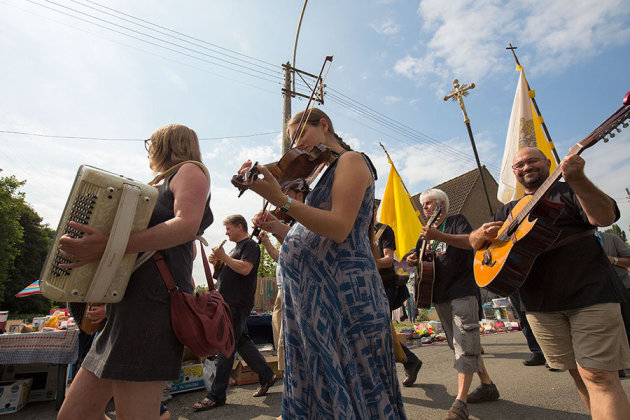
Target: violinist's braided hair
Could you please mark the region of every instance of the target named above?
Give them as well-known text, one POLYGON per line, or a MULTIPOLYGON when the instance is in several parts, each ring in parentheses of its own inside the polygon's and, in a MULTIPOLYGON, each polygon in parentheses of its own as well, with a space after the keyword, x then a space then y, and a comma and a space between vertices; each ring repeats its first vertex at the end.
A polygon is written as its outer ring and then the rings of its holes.
POLYGON ((352 150, 350 146, 342 140, 342 139, 334 130, 332 122, 326 113, 321 110, 317 108, 312 108, 309 115, 308 112, 310 111, 301 111, 293 115, 287 124, 287 128, 288 127, 294 124, 299 124, 303 114, 307 112, 308 118, 305 122, 310 125, 317 126, 322 118, 326 120, 328 124, 328 132, 333 135, 341 147, 348 151, 352 150))

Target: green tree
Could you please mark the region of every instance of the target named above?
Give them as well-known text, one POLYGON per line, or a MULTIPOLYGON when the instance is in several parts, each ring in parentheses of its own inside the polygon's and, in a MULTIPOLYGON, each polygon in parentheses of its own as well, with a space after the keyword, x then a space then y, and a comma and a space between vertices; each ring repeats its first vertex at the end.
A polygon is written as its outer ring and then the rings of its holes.
POLYGON ((42 224, 42 218, 29 206, 24 204, 21 210, 19 221, 23 231, 23 240, 19 250, 19 254, 15 258, 12 266, 9 270, 9 280, 5 285, 2 307, 11 312, 23 314, 34 313, 47 313, 51 307, 51 301, 40 295, 36 295, 16 299, 15 295, 22 289, 38 279, 49 248, 54 236, 54 231, 47 226, 42 224))
POLYGON ((623 241, 627 243, 627 240, 625 232, 616 224, 613 224, 610 228, 605 230, 604 232, 609 233, 611 233, 619 236, 623 241))
POLYGON ((21 299, 14 297, 16 293, 39 278, 40 272, 54 234, 53 230, 42 224, 42 219, 25 201, 24 193, 17 191, 26 181, 18 181, 14 176, 0 177, 0 307, 13 313, 47 313, 52 302, 42 296, 33 296, 21 299))
POLYGON ((276 268, 277 264, 273 260, 267 252, 262 244, 258 244, 261 250, 261 258, 258 269, 257 273, 258 277, 267 278, 272 278, 276 277, 276 268))
POLYGON ((24 181, 19 181, 13 176, 7 177, 0 177, 0 297, 3 293, 4 287, 7 281, 10 267, 12 267, 14 260, 19 253, 23 238, 23 229, 19 221, 20 212, 24 204, 24 193, 18 192, 18 188, 24 184, 24 181))

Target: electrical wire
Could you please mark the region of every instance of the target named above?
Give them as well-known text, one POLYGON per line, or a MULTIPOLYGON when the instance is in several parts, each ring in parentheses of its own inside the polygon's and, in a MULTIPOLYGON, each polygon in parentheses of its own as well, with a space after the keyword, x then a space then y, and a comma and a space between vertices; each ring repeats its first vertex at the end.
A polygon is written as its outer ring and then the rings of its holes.
MULTIPOLYGON (((329 92, 326 93, 328 99, 353 111, 365 118, 400 136, 404 137, 414 143, 428 146, 441 156, 447 155, 454 159, 470 162, 472 158, 468 155, 397 121, 368 106, 363 104, 332 88, 328 87, 329 92)), ((268 76, 281 75, 281 72, 265 73, 258 69, 216 57, 212 55, 157 37, 136 30, 55 2, 51 0, 46 1, 57 6, 108 24, 193 53, 202 55, 217 61, 223 62, 233 66, 240 66, 256 74, 251 73, 237 69, 159 44, 91 21, 36 2, 32 0, 27 0, 31 3, 99 27, 161 48, 240 73, 280 85, 284 82, 280 79, 272 80, 262 76, 268 76)), ((217 51, 192 42, 178 36, 173 36, 166 32, 157 30, 149 27, 98 9, 76 0, 69 0, 77 4, 158 33, 217 53, 217 51)), ((218 48, 225 49, 215 45, 139 18, 89 0, 84 0, 90 3, 119 14, 139 21, 218 48)), ((273 64, 244 55, 231 50, 224 50, 273 66, 273 64)), ((301 82, 308 89, 309 84, 300 73, 301 82)), ((489 169, 498 171, 498 167, 486 164, 489 169)), ((250 61, 244 60, 244 62, 258 66, 250 61)), ((371 128, 376 131, 382 133, 379 129, 371 128)), ((227 54, 229 58, 238 59, 227 54)))
POLYGON ((26 0, 29 2, 36 5, 84 22, 121 35, 135 39, 139 41, 165 49, 169 51, 212 64, 223 68, 280 85, 284 82, 280 79, 274 80, 262 76, 269 76, 269 74, 264 74, 257 70, 225 60, 216 57, 163 39, 129 28, 108 21, 48 0, 45 1, 75 12, 129 31, 162 42, 212 59, 230 64, 234 66, 239 66, 248 70, 255 72, 254 74, 249 72, 200 57, 142 38, 80 17, 39 3, 33 0, 26 0), (257 72, 262 74, 255 74, 257 72))
MULTIPOLYGON (((59 139, 82 140, 107 141, 139 142, 146 140, 143 138, 113 138, 97 137, 79 136, 57 135, 50 135, 38 133, 23 132, 17 131, 0 130, 0 133, 20 135, 25 135, 39 137, 59 139)), ((199 138, 199 141, 221 140, 226 139, 247 138, 259 136, 280 134, 283 131, 271 131, 273 132, 256 133, 252 134, 215 137, 199 138)))

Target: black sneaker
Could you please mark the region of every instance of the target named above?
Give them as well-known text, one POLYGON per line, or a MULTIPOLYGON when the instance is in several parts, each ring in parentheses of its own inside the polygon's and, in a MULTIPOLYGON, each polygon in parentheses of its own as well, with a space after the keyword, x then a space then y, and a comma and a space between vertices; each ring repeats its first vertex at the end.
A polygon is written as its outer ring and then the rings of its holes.
POLYGON ((523 361, 522 363, 526 366, 540 366, 545 364, 546 363, 544 355, 540 353, 532 353, 528 359, 524 360, 523 361))
POLYGON ((467 396, 467 402, 472 404, 477 403, 497 400, 500 396, 498 389, 494 383, 487 384, 481 383, 476 389, 467 396))

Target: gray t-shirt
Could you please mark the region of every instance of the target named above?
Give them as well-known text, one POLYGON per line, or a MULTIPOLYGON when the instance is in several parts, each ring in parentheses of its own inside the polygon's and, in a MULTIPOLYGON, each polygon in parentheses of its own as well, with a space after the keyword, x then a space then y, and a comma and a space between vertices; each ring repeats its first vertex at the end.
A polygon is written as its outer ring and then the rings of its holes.
MULTIPOLYGON (((619 236, 611 233, 601 232, 597 232, 596 235, 601 237, 602 245, 607 256, 630 258, 630 247, 627 246, 619 236)), ((626 288, 630 290, 630 274, 626 268, 615 265, 613 267, 626 288)))

